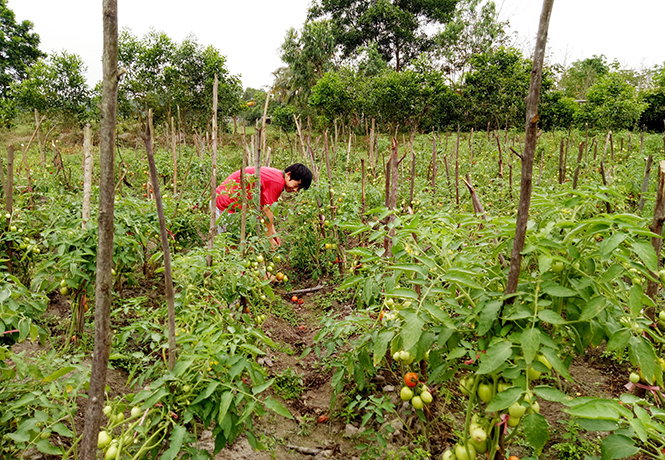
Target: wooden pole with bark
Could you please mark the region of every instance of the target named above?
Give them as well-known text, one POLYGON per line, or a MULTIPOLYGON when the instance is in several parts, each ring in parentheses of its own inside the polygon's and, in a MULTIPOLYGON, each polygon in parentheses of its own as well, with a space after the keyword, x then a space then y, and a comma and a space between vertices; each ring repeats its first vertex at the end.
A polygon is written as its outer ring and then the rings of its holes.
MULTIPOLYGON (((646 160, 645 169, 643 180, 641 188, 641 192, 639 201, 638 210, 641 213, 644 207, 646 200, 646 194, 648 190, 648 186, 649 182, 650 172, 653 160, 653 154, 650 153, 646 160)), ((644 139, 644 133, 642 133, 639 155, 641 157, 643 153, 644 139)))
MULTIPOLYGON (((665 160, 659 162, 658 175, 658 182, 656 200, 652 223, 649 228, 657 236, 651 237, 651 242, 656 254, 660 255, 662 247, 663 224, 665 220, 665 160)), ((658 282, 649 280, 647 284, 646 294, 656 302, 656 296, 658 289, 658 282)), ((655 308, 651 306, 645 309, 645 316, 649 318, 652 322, 655 321, 655 308)), ((662 258, 658 256, 657 266, 662 267, 662 258)), ((659 275, 652 273, 657 280, 659 275)))
POLYGON ((436 187, 437 165, 437 145, 436 140, 437 140, 435 132, 433 133, 433 141, 432 164, 432 177, 431 181, 432 195, 435 196, 436 194, 436 187))
MULTIPOLYGON (((13 199, 14 177, 14 146, 10 144, 7 148, 7 174, 6 181, 3 181, 5 200, 5 205, 6 213, 11 216, 7 223, 6 228, 9 228, 9 224, 13 216, 13 199)), ((11 240, 6 240, 7 254, 7 268, 9 273, 13 274, 13 265, 12 261, 13 255, 13 248, 11 240)))
POLYGON ((576 190, 580 172, 582 167, 582 162, 585 149, 586 151, 586 146, 585 142, 583 142, 579 144, 577 161, 577 165, 576 169, 574 173, 572 188, 576 190))
POLYGON ((558 172, 559 170, 558 180, 559 184, 563 184, 565 180, 565 175, 564 152, 564 148, 565 142, 563 138, 562 138, 560 143, 559 154, 559 167, 558 172))
POLYGON ((409 143, 409 148, 411 152, 412 156, 412 164, 410 182, 410 191, 409 206, 413 207, 414 195, 414 191, 416 171, 416 154, 413 146, 415 134, 415 128, 411 134, 411 137, 409 143))
MULTIPOLYGON (((157 172, 154 158, 154 154, 151 147, 150 124, 147 122, 144 143, 146 148, 149 166, 150 176, 153 183, 153 191, 157 210, 164 262, 165 295, 167 300, 168 314, 168 340, 169 344, 168 351, 168 366, 169 370, 173 370, 175 363, 176 354, 175 331, 175 309, 170 250, 163 206, 157 172)), ((152 108, 148 113, 148 117, 152 118, 152 108)))
POLYGON ((90 217, 91 213, 90 200, 91 202, 92 180, 93 165, 92 146, 92 134, 90 124, 86 124, 84 131, 84 156, 83 160, 84 172, 83 195, 82 210, 82 225, 84 229, 90 217))
MULTIPOLYGON (((530 84, 526 104, 525 148, 523 153, 520 196, 516 221, 516 228, 506 288, 506 295, 515 294, 517 289, 529 215, 530 203, 533 184, 532 179, 533 164, 536 147, 539 115, 538 110, 538 102, 541 88, 542 74, 550 17, 554 0, 544 0, 540 20, 531 74, 530 84)), ((501 453, 497 452, 496 459, 500 458, 501 453)))
POLYGON ((218 77, 215 72, 213 85, 212 104, 212 143, 211 186, 210 213, 210 223, 208 239, 208 253, 206 256, 206 263, 209 268, 212 264, 212 256, 211 251, 213 248, 216 231, 217 211, 216 201, 217 195, 216 191, 217 185, 217 118, 218 96, 218 77))
POLYGON ((95 298, 95 342, 92 362, 84 429, 81 444, 80 459, 85 460, 94 460, 97 453, 98 434, 102 415, 102 407, 105 402, 105 387, 109 356, 111 347, 110 318, 112 275, 114 224, 114 167, 117 90, 120 77, 117 66, 118 40, 117 0, 103 0, 103 77, 100 134, 100 179, 97 256, 95 298))
MULTIPOLYGON (((174 119, 175 118, 171 117, 171 144, 173 163, 173 195, 177 194, 177 171, 178 167, 177 160, 178 160, 176 150, 176 133, 174 123, 174 119)), ((215 128, 213 125, 213 131, 215 128)))
MULTIPOLYGON (((387 198, 387 208, 390 210, 394 210, 397 202, 398 180, 398 170, 400 162, 398 156, 398 142, 396 136, 392 141, 392 146, 390 158, 387 166, 390 170, 390 181, 389 195, 387 198)), ((395 233, 394 228, 388 228, 390 223, 391 223, 395 220, 395 216, 392 212, 386 219, 386 229, 388 230, 388 234, 384 239, 384 252, 383 257, 388 258, 392 257, 392 240, 395 233)), ((386 179, 388 182, 389 176, 387 175, 386 179)))
POLYGON ((455 183, 456 205, 458 206, 460 205, 459 174, 459 158, 460 136, 461 134, 460 129, 460 125, 458 124, 457 136, 456 140, 455 151, 455 183))

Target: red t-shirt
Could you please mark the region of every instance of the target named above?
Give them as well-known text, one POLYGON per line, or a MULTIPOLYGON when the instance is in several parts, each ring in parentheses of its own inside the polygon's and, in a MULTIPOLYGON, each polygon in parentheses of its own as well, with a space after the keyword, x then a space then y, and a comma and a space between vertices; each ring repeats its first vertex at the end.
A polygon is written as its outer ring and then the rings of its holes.
MULTIPOLYGON (((227 210, 227 212, 232 213, 241 208, 240 191, 240 169, 228 176, 216 190, 217 195, 216 204, 217 208, 221 211, 227 210)), ((261 190, 261 194, 260 201, 261 207, 272 204, 277 201, 285 187, 285 180, 283 171, 279 169, 267 167, 260 168, 261 190)), ((252 191, 256 179, 254 175, 255 167, 250 167, 245 169, 245 178, 247 185, 248 201, 252 199, 252 191)))

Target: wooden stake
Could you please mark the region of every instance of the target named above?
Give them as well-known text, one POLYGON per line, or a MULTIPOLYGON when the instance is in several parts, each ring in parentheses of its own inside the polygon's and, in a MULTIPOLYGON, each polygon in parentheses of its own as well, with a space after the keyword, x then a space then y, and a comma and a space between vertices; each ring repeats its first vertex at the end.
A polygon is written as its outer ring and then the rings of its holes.
POLYGON ((574 175, 572 188, 576 190, 577 186, 580 171, 582 167, 582 161, 584 153, 585 150, 586 152, 586 147, 585 142, 583 142, 579 144, 579 147, 577 161, 577 166, 574 175))
MULTIPOLYGON (((177 171, 178 167, 177 163, 176 144, 176 134, 174 121, 174 117, 171 117, 171 143, 173 163, 173 194, 175 195, 177 192, 177 171)), ((216 128, 216 125, 213 125, 213 134, 216 128)))
MULTIPOLYGON (((656 200, 654 211, 653 220, 649 228, 657 236, 651 237, 651 242, 656 254, 660 254, 662 247, 663 224, 665 220, 665 161, 660 161, 658 171, 658 182, 656 200)), ((655 301, 658 289, 658 282, 649 280, 647 284, 647 289, 646 294, 655 301)), ((651 306, 645 309, 645 315, 651 322, 655 321, 655 308, 651 306)), ((662 258, 658 256, 658 268, 662 267, 662 258)), ((658 275, 652 272, 652 276, 658 279, 658 275)))
MULTIPOLYGON (((212 264, 212 256, 211 252, 213 248, 216 233, 217 211, 216 201, 217 195, 216 191, 217 185, 217 130, 218 84, 218 77, 215 72, 213 84, 212 105, 212 150, 211 175, 210 218, 210 222, 208 238, 208 253, 206 256, 206 263, 209 268, 212 264)), ((175 177, 174 179, 174 188, 175 186, 175 177)))
POLYGON ((92 183, 93 164, 92 147, 92 134, 90 124, 86 124, 84 131, 84 152, 83 156, 84 176, 82 212, 82 227, 85 229, 87 223, 90 218, 91 212, 90 206, 92 183))

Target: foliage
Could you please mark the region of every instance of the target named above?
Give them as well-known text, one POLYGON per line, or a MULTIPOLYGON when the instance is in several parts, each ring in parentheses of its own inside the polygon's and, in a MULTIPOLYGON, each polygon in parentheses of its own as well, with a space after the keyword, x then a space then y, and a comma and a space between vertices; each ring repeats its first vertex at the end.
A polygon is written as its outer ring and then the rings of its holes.
POLYGON ((335 44, 340 45, 344 56, 348 57, 353 55, 362 47, 374 43, 386 62, 393 62, 395 70, 399 71, 422 52, 431 48, 434 43, 433 37, 428 31, 449 21, 459 0, 449 0, 432 2, 410 1, 393 2, 387 1, 370 2, 363 0, 342 1, 338 0, 318 0, 310 6, 309 19, 325 17, 330 19, 335 44))
POLYGON ((488 53, 508 44, 508 38, 505 31, 505 27, 507 23, 499 21, 495 1, 471 0, 463 0, 458 3, 452 18, 438 34, 435 38, 437 46, 431 53, 436 59, 436 65, 451 81, 455 82, 470 69, 470 64, 472 56, 477 54, 488 53))
POLYGON ((27 20, 17 23, 14 11, 7 7, 7 0, 0 0, 0 53, 3 57, 0 61, 0 121, 7 125, 15 115, 14 111, 13 96, 11 92, 11 86, 20 82, 27 78, 31 66, 37 62, 39 58, 46 56, 39 49, 40 38, 38 34, 32 31, 33 23, 27 20))
POLYGON ((566 96, 576 99, 585 99, 588 91, 600 78, 610 72, 610 66, 607 64, 605 55, 594 55, 593 57, 576 61, 565 71, 559 83, 559 88, 565 92, 566 96))
POLYGON ((525 101, 528 90, 531 68, 531 62, 525 59, 517 49, 502 47, 494 51, 472 56, 470 60, 471 70, 465 75, 462 87, 464 118, 470 126, 481 129, 489 125, 497 127, 505 125, 512 126, 524 123, 525 101))
POLYGON ((280 100, 287 103, 292 103, 298 106, 306 105, 312 89, 318 80, 331 69, 335 45, 333 41, 333 24, 329 21, 307 21, 300 32, 293 28, 288 31, 284 41, 280 48, 280 57, 288 66, 277 71, 278 78, 275 83, 275 91, 282 96, 280 100))
POLYGON ((141 38, 134 36, 129 29, 123 29, 120 34, 118 54, 119 66, 125 69, 126 75, 121 83, 119 91, 120 107, 132 106, 135 113, 122 113, 127 117, 137 114, 141 117, 146 117, 147 108, 153 108, 156 123, 180 115, 182 123, 204 131, 212 109, 212 90, 214 75, 217 74, 219 82, 218 93, 218 117, 222 119, 227 116, 235 115, 240 109, 242 88, 238 77, 230 75, 226 67, 226 58, 213 47, 200 45, 194 36, 188 36, 180 43, 173 42, 165 33, 152 30, 141 38))
POLYGON ((591 126, 602 129, 624 129, 632 127, 639 118, 646 107, 645 103, 640 101, 634 88, 622 78, 621 73, 611 72, 599 78, 597 82, 588 89, 586 96, 587 101, 578 113, 577 119, 578 123, 587 123, 591 126))
POLYGON ((85 65, 79 56, 62 51, 39 61, 31 67, 28 77, 15 88, 17 101, 24 109, 36 109, 40 112, 51 117, 62 117, 65 124, 70 124, 82 123, 89 118, 91 107, 91 93, 86 83, 84 75, 87 69, 85 65))

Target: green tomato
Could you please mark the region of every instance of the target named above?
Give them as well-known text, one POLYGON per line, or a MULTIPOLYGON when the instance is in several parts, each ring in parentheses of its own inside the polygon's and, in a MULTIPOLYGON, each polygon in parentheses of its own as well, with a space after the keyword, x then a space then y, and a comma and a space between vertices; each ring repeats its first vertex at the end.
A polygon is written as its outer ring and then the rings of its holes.
POLYGON ((472 439, 477 443, 481 443, 486 440, 487 436, 485 430, 479 427, 474 430, 471 434, 472 439))
POLYGON ((531 411, 536 412, 534 413, 539 413, 540 411, 540 407, 538 402, 537 401, 533 401, 535 402, 531 403, 531 411))
POLYGON ((394 300, 391 298, 387 298, 385 302, 386 306, 391 307, 394 305, 394 300))
POLYGON ((662 321, 665 321, 665 310, 661 311, 660 311, 659 315, 659 319, 662 321))
POLYGON ((630 372, 629 378, 630 382, 634 383, 638 383, 640 380, 640 378, 638 374, 633 372, 631 374, 630 372))
POLYGON ((141 410, 138 406, 136 406, 132 408, 130 414, 131 418, 135 418, 141 415, 142 411, 141 410))
POLYGON ((484 403, 489 404, 493 397, 493 393, 492 389, 489 384, 483 383, 478 386, 478 390, 477 392, 478 396, 484 403))
POLYGON ((474 447, 475 449, 477 454, 483 454, 487 452, 487 440, 483 441, 479 443, 472 439, 471 438, 471 443, 474 447))
POLYGON ((277 263, 281 262, 281 256, 278 254, 274 256, 274 261, 277 263))
POLYGON ((112 444, 107 450, 104 458, 107 460, 115 459, 117 457, 118 449, 117 445, 116 444, 112 444))
POLYGON ((256 257, 256 261, 259 263, 263 263, 264 261, 264 259, 262 255, 257 255, 256 257))
POLYGON ((13 225, 11 227, 10 225, 10 230, 11 232, 15 232, 17 231, 17 227, 13 225))
POLYGON ((102 411, 105 416, 109 417, 112 411, 112 407, 108 405, 104 407, 102 411))
POLYGON ((401 400, 405 401, 409 401, 413 398, 414 394, 412 390, 409 387, 405 386, 401 388, 400 395, 401 400))
POLYGON ((564 268, 564 263, 560 261, 557 261, 553 263, 551 267, 553 273, 557 273, 557 274, 562 272, 564 268))
POLYGON ((455 449, 455 453, 457 460, 470 460, 475 459, 476 455, 476 451, 474 446, 470 442, 465 446, 460 444, 456 445, 455 449))
POLYGON ((449 449, 442 454, 441 460, 456 460, 456 457, 453 451, 449 449))
POLYGON ((526 410, 526 407, 522 406, 519 402, 515 403, 509 407, 508 411, 510 415, 511 418, 518 419, 522 417, 526 410))
POLYGON ((543 354, 537 356, 537 360, 547 367, 548 369, 552 369, 552 365, 549 361, 543 354))
POLYGON ((40 438, 43 439, 49 439, 51 435, 51 431, 47 430, 45 430, 40 434, 40 438))
POLYGON ((433 397, 429 391, 426 390, 422 392, 420 396, 422 400, 425 404, 429 404, 433 401, 433 397))
POLYGON ((415 396, 411 399, 411 403, 415 409, 419 410, 423 408, 424 407, 424 403, 420 396, 415 396))
POLYGON ((528 369, 527 374, 530 380, 536 380, 540 378, 541 374, 542 373, 536 370, 532 367, 530 366, 528 369))
POLYGON ((106 431, 100 431, 98 435, 98 447, 99 449, 103 449, 111 443, 112 439, 108 434, 106 431))
POLYGON ((473 377, 468 377, 461 380, 459 387, 461 393, 466 396, 469 396, 471 391, 473 387, 473 377))
POLYGON ((508 420, 508 424, 510 427, 514 427, 518 425, 520 420, 520 418, 517 418, 510 416, 508 420))

